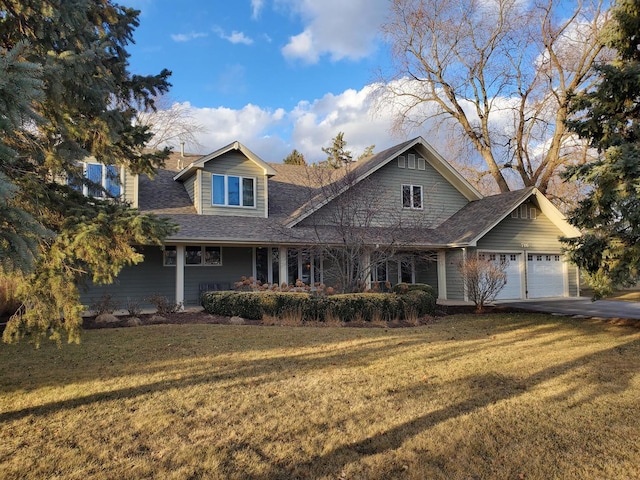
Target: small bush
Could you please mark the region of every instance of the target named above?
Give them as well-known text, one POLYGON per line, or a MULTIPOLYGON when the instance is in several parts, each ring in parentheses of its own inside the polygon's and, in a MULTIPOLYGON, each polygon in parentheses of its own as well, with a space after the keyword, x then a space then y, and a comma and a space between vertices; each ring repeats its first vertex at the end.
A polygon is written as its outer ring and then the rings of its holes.
POLYGON ((156 307, 156 313, 161 316, 169 315, 178 312, 182 307, 182 303, 176 303, 172 302, 165 296, 159 294, 155 294, 146 299, 147 301, 156 307))
POLYGON ((95 316, 99 316, 103 314, 112 314, 119 308, 119 304, 114 300, 110 294, 104 294, 101 298, 96 300, 91 304, 90 303, 89 309, 93 312, 95 316))
POLYGON ((139 301, 135 299, 128 298, 127 301, 127 310, 129 315, 133 317, 138 317, 142 314, 142 309, 139 301))

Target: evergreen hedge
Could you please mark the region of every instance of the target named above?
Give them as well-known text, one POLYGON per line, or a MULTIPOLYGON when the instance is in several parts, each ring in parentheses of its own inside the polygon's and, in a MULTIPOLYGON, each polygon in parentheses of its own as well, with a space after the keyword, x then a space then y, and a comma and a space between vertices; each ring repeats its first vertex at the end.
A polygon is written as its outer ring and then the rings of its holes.
POLYGON ((201 298, 202 305, 207 313, 225 316, 239 316, 247 319, 260 320, 265 315, 278 317, 284 314, 294 314, 304 321, 323 321, 329 317, 345 322, 360 320, 369 322, 375 320, 390 321, 414 315, 421 316, 435 313, 435 297, 429 292, 434 290, 427 284, 422 287, 402 289, 404 293, 360 293, 325 296, 315 296, 307 293, 287 292, 241 292, 229 291, 204 293, 201 298))

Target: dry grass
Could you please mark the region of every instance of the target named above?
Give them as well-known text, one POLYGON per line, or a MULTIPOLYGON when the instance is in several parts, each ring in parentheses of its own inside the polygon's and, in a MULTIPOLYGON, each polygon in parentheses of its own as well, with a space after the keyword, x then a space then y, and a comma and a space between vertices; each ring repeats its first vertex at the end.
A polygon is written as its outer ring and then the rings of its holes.
POLYGON ((426 326, 407 328, 310 328, 203 325, 169 325, 86 331, 81 345, 57 348, 46 344, 37 352, 27 345, 0 346, 0 478, 99 479, 128 478, 290 479, 295 478, 406 479, 569 479, 640 478, 640 331, 633 327, 539 315, 452 316, 426 326))

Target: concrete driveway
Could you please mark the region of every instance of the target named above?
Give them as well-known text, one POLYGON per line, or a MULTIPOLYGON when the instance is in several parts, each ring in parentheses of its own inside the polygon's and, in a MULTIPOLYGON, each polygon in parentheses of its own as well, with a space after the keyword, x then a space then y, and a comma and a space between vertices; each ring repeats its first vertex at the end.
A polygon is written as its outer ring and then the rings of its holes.
POLYGON ((640 302, 632 302, 608 300, 598 300, 594 302, 589 298, 584 297, 574 298, 560 297, 562 298, 521 300, 511 301, 496 301, 495 305, 506 305, 527 310, 568 315, 579 315, 591 317, 608 318, 635 319, 640 319, 640 302))

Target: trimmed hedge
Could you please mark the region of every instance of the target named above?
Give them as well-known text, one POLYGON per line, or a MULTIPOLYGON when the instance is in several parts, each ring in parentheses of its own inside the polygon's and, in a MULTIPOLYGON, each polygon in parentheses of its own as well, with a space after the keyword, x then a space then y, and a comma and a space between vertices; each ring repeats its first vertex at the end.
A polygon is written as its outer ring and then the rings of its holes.
POLYGON ((330 316, 344 322, 359 320, 366 321, 403 319, 411 315, 422 316, 435 313, 435 298, 423 288, 406 290, 405 294, 385 293, 360 293, 325 296, 313 296, 307 293, 277 292, 235 292, 229 291, 204 293, 201 298, 202 305, 207 313, 225 316, 239 316, 247 319, 260 320, 264 315, 275 316, 292 313, 300 317, 302 321, 323 321, 330 316))

